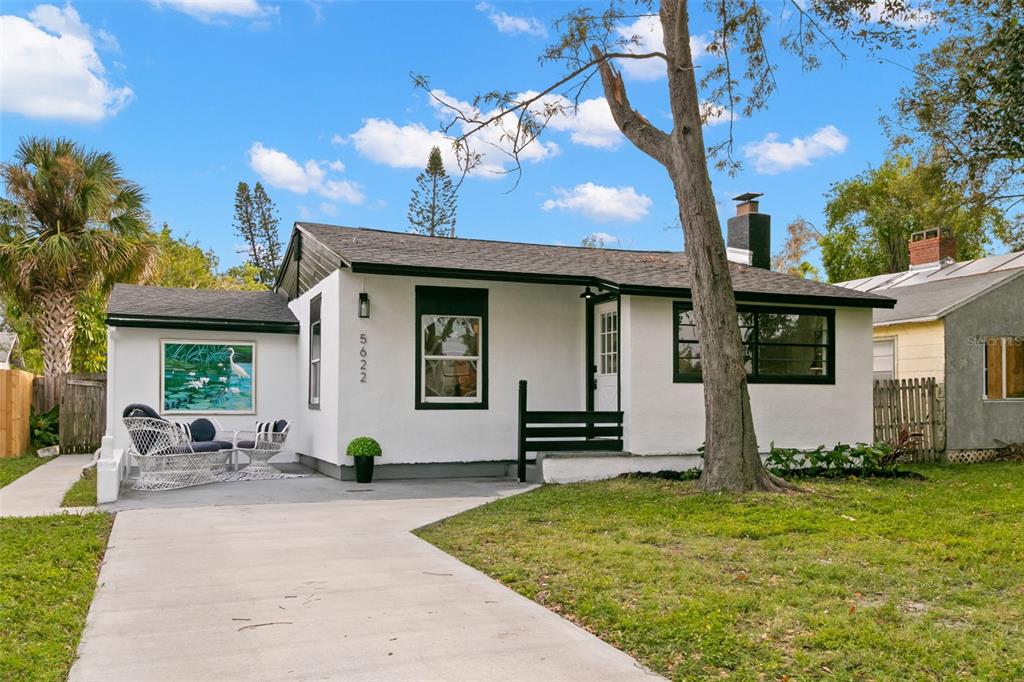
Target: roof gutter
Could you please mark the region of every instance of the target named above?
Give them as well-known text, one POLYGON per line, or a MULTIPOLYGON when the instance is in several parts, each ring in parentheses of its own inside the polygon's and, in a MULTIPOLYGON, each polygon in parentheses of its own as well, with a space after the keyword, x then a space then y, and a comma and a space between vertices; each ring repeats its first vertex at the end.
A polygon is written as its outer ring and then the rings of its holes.
POLYGON ((117 314, 108 314, 105 321, 108 326, 117 327, 160 329, 172 329, 261 333, 299 334, 299 322, 275 322, 244 320, 234 320, 135 315, 117 314))
MULTIPOLYGON (((353 273, 491 281, 586 286, 596 287, 606 291, 622 294, 679 298, 692 298, 691 289, 632 285, 621 285, 601 278, 590 276, 525 273, 502 271, 385 264, 354 261, 349 264, 353 273)), ((892 308, 896 305, 896 300, 882 297, 866 298, 850 298, 834 296, 783 294, 767 292, 736 292, 736 300, 745 302, 794 303, 847 307, 892 308)))

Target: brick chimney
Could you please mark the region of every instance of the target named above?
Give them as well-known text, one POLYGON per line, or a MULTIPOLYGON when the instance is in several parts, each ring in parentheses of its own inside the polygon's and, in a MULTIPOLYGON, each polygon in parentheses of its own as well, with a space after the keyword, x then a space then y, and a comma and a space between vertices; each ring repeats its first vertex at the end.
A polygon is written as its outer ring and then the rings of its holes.
POLYGON ((955 260, 956 254, 956 241, 949 228, 932 228, 912 233, 909 245, 909 254, 910 270, 939 266, 946 259, 955 260))
POLYGON ((758 198, 764 195, 760 193, 745 193, 733 198, 738 202, 735 216, 727 220, 727 253, 730 260, 766 269, 771 269, 770 215, 759 212, 758 198))

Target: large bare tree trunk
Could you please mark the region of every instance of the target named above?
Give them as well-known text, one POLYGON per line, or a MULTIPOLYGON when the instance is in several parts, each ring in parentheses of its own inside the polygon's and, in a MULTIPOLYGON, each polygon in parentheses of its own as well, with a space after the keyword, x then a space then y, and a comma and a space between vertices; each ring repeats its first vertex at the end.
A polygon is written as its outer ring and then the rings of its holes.
MULTIPOLYGON (((605 61, 600 68, 602 82, 612 115, 621 131, 631 142, 665 167, 674 186, 689 260, 692 298, 698 334, 703 349, 702 366, 705 406, 705 451, 701 485, 705 491, 784 491, 792 487, 769 473, 761 463, 752 416, 735 300, 724 243, 707 165, 696 77, 691 54, 686 0, 662 0, 659 14, 664 33, 670 102, 675 126, 670 135, 660 131, 630 106, 621 76, 605 61)), ((595 47, 595 59, 601 54, 595 47)))
POLYGON ((707 163, 696 77, 691 53, 687 0, 663 0, 660 13, 668 61, 668 82, 671 108, 675 125, 670 136, 667 169, 674 186, 689 264, 694 315, 702 348, 702 369, 705 409, 705 450, 701 486, 706 491, 782 490, 786 484, 769 474, 761 462, 752 416, 736 305, 727 258, 707 163))
POLYGON ((76 312, 75 303, 76 293, 70 289, 54 289, 38 295, 38 299, 41 303, 40 310, 34 317, 34 325, 39 336, 43 352, 44 375, 49 378, 56 377, 70 372, 72 348, 75 332, 76 312))

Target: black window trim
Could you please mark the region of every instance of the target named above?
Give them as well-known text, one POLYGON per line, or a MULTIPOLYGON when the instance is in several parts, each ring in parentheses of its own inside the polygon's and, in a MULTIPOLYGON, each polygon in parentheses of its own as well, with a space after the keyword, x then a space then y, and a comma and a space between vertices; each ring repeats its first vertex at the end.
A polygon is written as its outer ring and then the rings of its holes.
POLYGON ((440 410, 453 409, 488 410, 488 400, 489 356, 488 352, 490 332, 488 308, 488 288, 479 288, 416 285, 415 291, 414 339, 415 344, 415 410, 440 410), (481 338, 480 359, 482 366, 478 378, 479 402, 431 402, 422 400, 422 340, 421 317, 426 314, 462 315, 481 317, 481 338), (436 309, 438 299, 443 301, 444 310, 436 309))
MULTIPOLYGON (((762 345, 821 347, 820 344, 787 344, 754 342, 753 346, 755 355, 752 364, 755 373, 747 375, 748 384, 792 384, 835 385, 835 309, 792 306, 737 304, 737 313, 746 313, 807 314, 825 316, 827 321, 826 374, 821 376, 797 376, 761 375, 757 374, 757 348, 762 345)), ((678 372, 679 342, 679 314, 693 309, 692 301, 674 301, 672 309, 673 356, 672 365, 673 383, 703 383, 702 377, 691 374, 682 374, 678 372)))
POLYGON ((322 398, 322 389, 323 367, 322 359, 323 353, 322 298, 322 294, 317 294, 309 300, 309 340, 307 364, 308 368, 308 387, 307 394, 308 408, 312 410, 320 410, 322 398), (314 334, 313 330, 315 325, 319 329, 320 345, 320 357, 317 363, 318 377, 317 387, 318 393, 316 402, 313 401, 313 361, 312 354, 314 334), (313 319, 314 304, 316 306, 317 318, 314 323, 313 319))

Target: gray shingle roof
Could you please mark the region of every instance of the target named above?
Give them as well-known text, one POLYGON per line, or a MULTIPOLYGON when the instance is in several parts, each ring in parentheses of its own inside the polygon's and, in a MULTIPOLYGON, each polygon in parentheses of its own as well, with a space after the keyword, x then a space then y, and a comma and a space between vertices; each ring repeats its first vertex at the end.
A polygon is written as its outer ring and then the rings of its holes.
MULTIPOLYGON (((459 238, 453 239, 362 228, 354 228, 312 223, 296 223, 298 227, 329 248, 356 271, 370 266, 451 271, 502 273, 514 275, 601 281, 621 290, 690 290, 691 284, 687 255, 681 252, 620 250, 531 244, 459 238)), ((761 297, 797 297, 842 305, 890 307, 893 303, 889 298, 731 262, 730 267, 734 287, 738 295, 752 300, 761 297)))
POLYGON ((130 321, 134 318, 155 318, 186 323, 206 322, 245 323, 298 326, 298 321, 287 306, 287 301, 274 291, 230 291, 172 288, 119 284, 114 287, 108 305, 108 321, 116 326, 117 322, 130 321))
POLYGON ((990 290, 1018 276, 1024 276, 1024 252, 1016 252, 938 266, 882 275, 839 283, 839 286, 859 291, 880 293, 897 299, 897 306, 890 310, 879 310, 874 313, 874 324, 885 325, 911 321, 937 319, 990 290))

